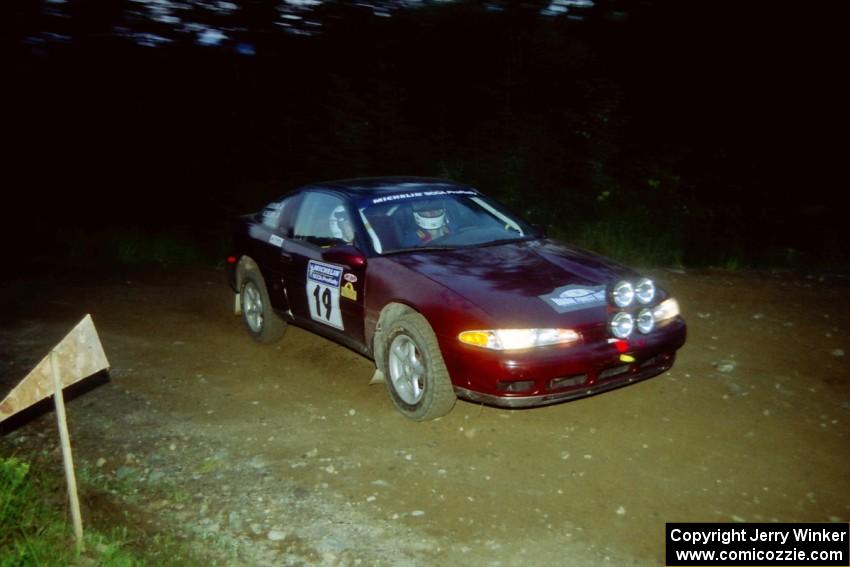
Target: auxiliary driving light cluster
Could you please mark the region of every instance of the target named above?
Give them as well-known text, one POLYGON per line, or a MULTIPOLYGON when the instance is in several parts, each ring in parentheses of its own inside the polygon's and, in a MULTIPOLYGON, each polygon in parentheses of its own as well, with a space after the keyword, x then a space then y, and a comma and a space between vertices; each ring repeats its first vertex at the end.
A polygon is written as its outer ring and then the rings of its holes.
POLYGON ((608 324, 613 336, 622 339, 629 337, 635 329, 644 334, 650 333, 654 329, 657 322, 671 317, 672 305, 661 309, 668 301, 676 302, 670 298, 654 309, 649 306, 655 298, 656 290, 654 282, 648 278, 641 278, 634 283, 624 280, 617 283, 610 289, 610 301, 621 310, 615 313, 608 324))

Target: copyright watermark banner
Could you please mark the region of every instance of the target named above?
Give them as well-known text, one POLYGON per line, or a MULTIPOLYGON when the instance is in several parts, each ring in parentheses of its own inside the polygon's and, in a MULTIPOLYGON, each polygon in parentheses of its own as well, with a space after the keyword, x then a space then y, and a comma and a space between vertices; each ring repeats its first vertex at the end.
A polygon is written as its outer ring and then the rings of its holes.
POLYGON ((842 523, 666 523, 666 566, 672 567, 727 566, 741 567, 752 566, 764 567, 785 566, 839 567, 850 566, 850 524, 842 523))

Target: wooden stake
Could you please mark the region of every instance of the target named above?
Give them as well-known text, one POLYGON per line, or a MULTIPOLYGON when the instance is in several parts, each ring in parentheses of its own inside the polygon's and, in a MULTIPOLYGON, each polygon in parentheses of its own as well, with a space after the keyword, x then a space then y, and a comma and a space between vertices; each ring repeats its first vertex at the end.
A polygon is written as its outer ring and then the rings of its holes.
POLYGON ((57 358, 54 351, 50 352, 50 362, 54 385, 54 399, 58 422, 64 465, 70 502, 72 520, 78 555, 84 548, 82 522, 74 468, 64 402, 63 386, 60 376, 57 358))

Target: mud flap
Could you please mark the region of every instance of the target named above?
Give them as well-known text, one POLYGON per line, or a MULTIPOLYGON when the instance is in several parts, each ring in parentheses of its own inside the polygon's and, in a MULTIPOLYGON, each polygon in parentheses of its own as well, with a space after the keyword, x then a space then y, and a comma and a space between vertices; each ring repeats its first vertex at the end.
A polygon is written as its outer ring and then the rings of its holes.
POLYGON ((379 369, 376 368, 375 372, 369 383, 370 385, 377 384, 385 382, 385 378, 383 372, 379 369))
POLYGON ((234 315, 238 316, 242 314, 241 305, 241 298, 240 293, 236 292, 234 298, 234 315))

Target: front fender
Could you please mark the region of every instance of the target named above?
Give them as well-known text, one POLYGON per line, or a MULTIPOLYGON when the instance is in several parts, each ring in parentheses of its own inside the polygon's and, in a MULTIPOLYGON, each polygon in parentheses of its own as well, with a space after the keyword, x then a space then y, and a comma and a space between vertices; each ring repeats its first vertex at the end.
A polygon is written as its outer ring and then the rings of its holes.
MULTIPOLYGON (((443 352, 447 351, 446 347, 457 340, 457 336, 461 331, 476 328, 490 328, 492 321, 489 315, 469 300, 439 283, 389 258, 379 257, 370 260, 366 285, 365 316, 365 338, 371 354, 380 370, 384 359, 382 331, 387 322, 408 311, 415 311, 424 316, 434 331, 443 352)), ((451 377, 453 370, 446 362, 451 377)))

